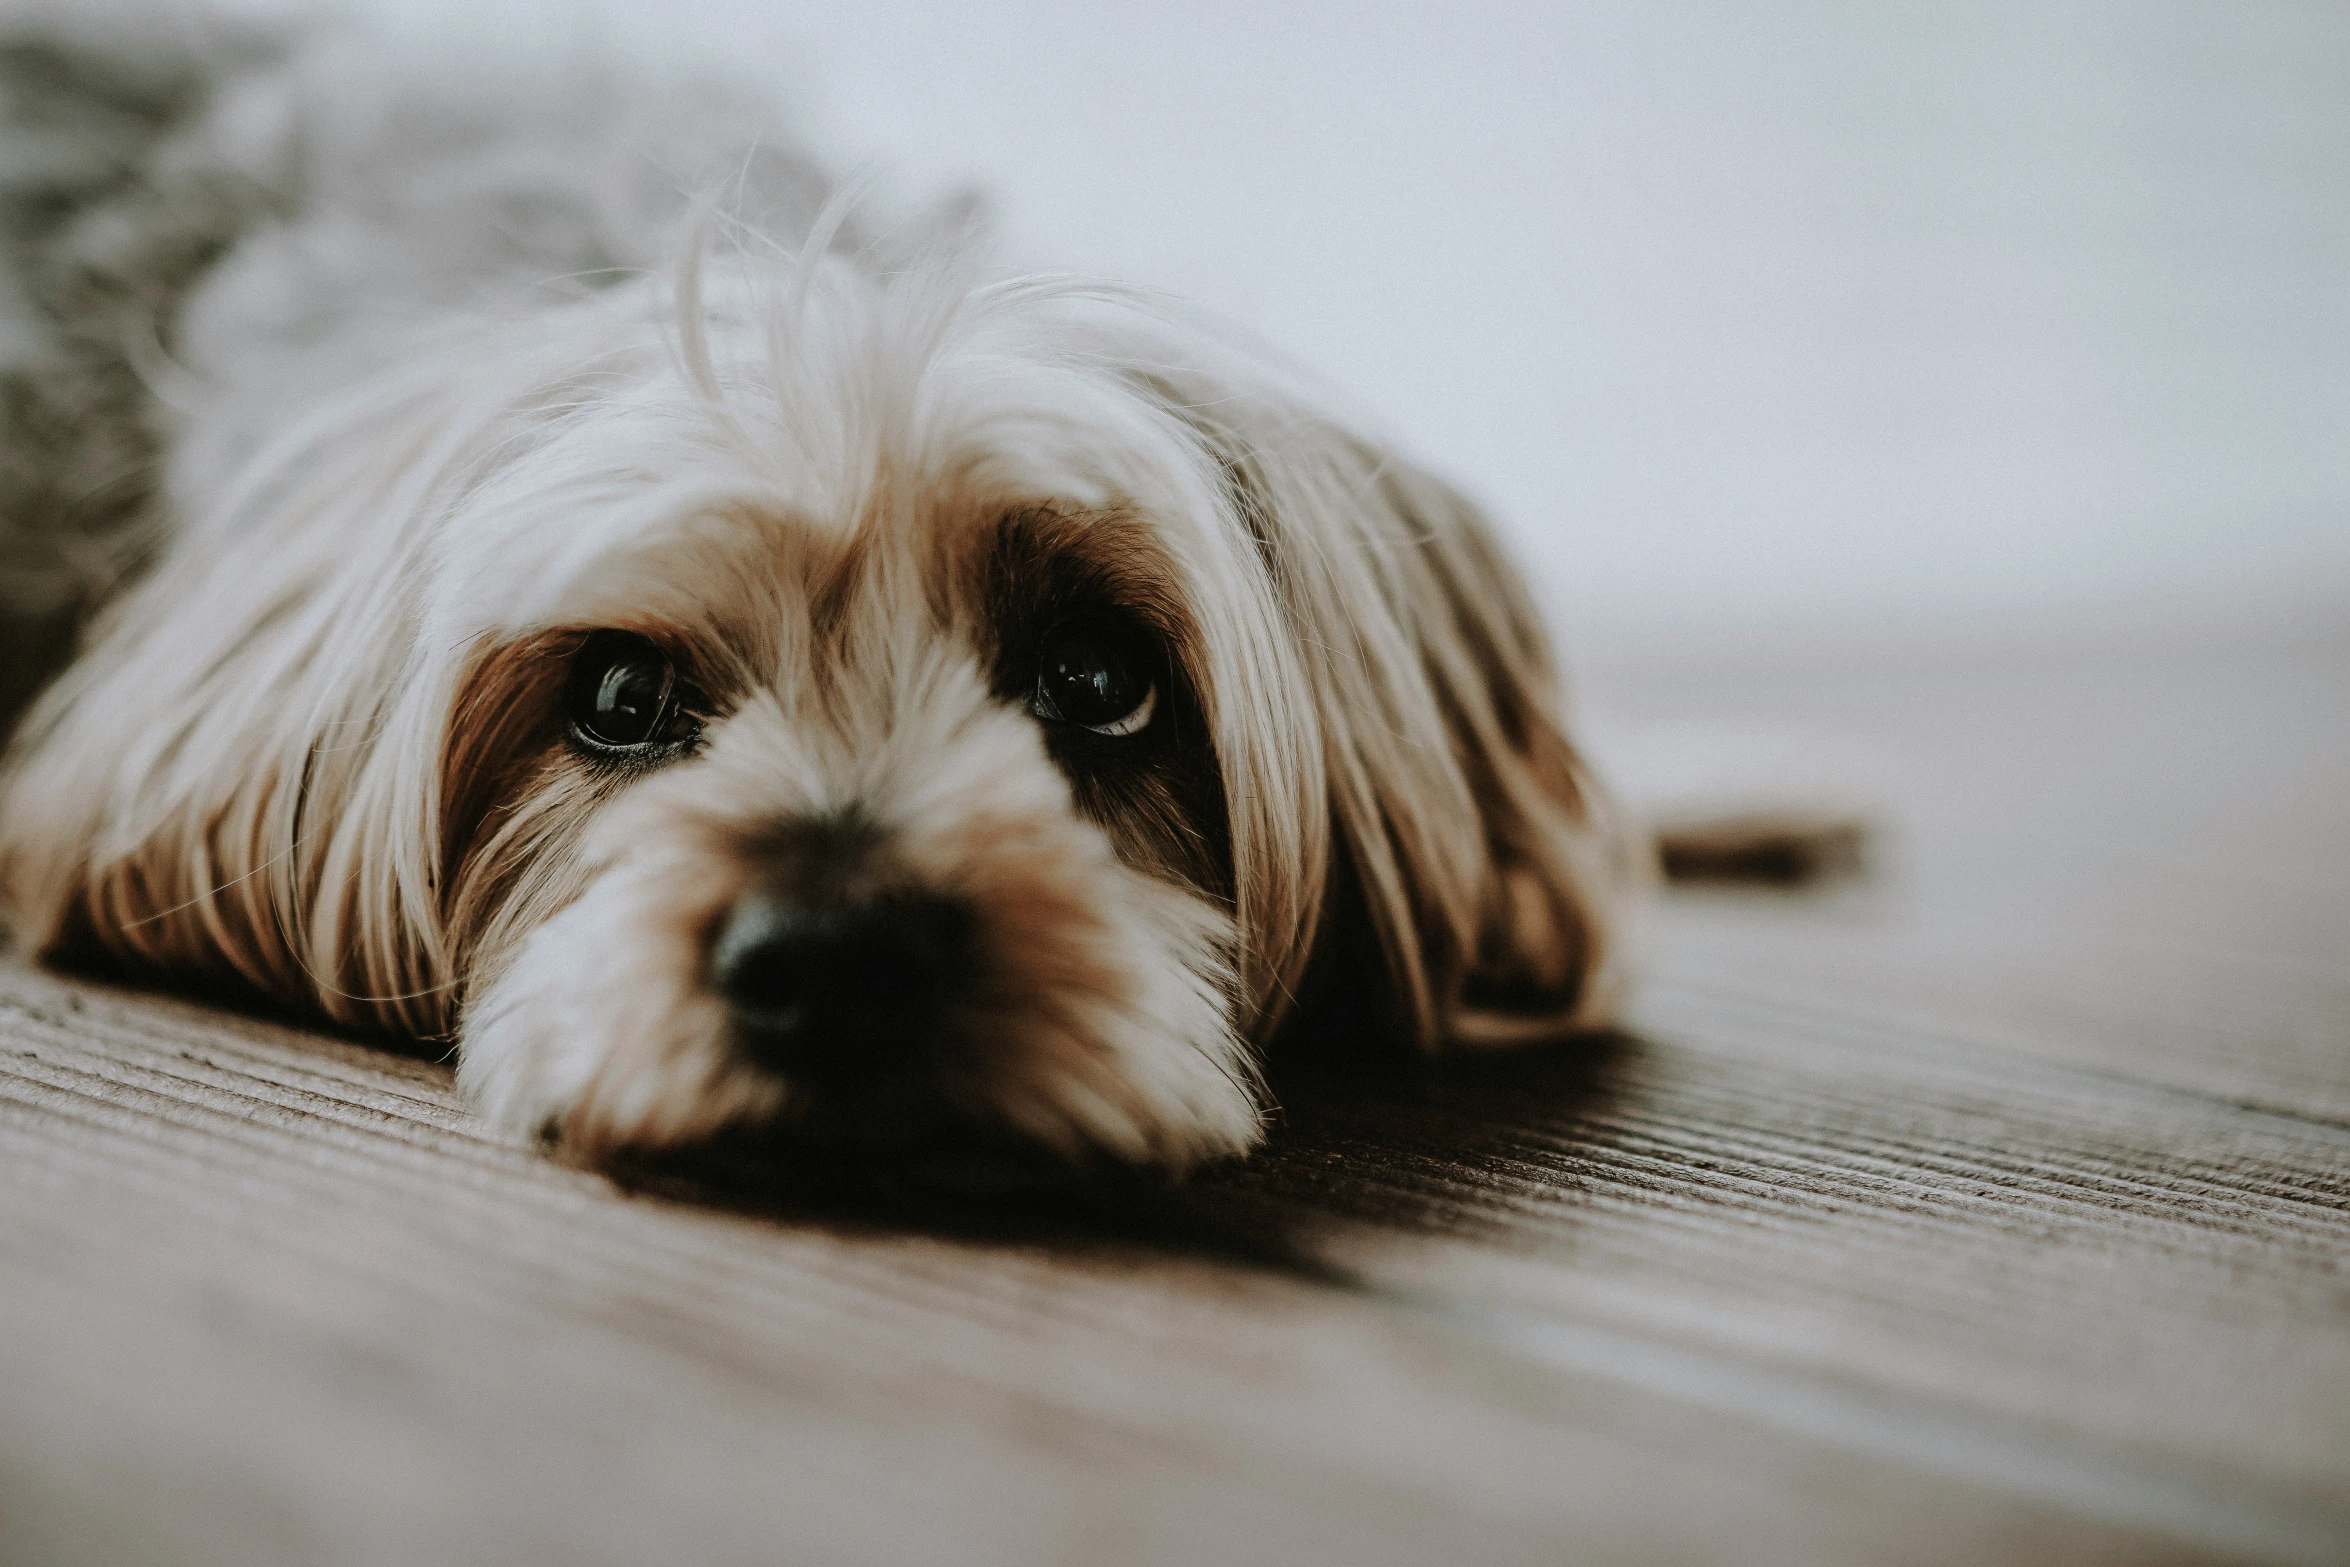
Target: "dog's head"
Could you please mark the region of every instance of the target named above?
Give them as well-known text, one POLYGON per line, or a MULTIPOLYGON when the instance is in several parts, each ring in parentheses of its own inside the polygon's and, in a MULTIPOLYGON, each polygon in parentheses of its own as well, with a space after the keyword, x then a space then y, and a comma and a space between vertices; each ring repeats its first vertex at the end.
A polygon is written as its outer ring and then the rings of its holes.
POLYGON ((832 258, 787 265, 705 264, 421 349, 275 439, 201 514, 27 731, 4 819, 9 889, 34 942, 186 974, 228 976, 351 1023, 462 1039, 461 1076, 498 1118, 588 1156, 677 1146, 749 1125, 889 1147, 975 1134, 1093 1158, 1178 1167, 1252 1146, 1264 1111, 1257 1052, 1316 962, 1335 962, 1326 907, 1343 887, 1404 1032, 1427 1044, 1504 1042, 1599 1020, 1613 997, 1619 904, 1638 876, 1629 842, 1562 733, 1551 665, 1527 598, 1476 515, 1454 494, 1345 428, 1256 356, 1135 300, 1055 284, 960 284, 935 268, 879 278, 832 258))

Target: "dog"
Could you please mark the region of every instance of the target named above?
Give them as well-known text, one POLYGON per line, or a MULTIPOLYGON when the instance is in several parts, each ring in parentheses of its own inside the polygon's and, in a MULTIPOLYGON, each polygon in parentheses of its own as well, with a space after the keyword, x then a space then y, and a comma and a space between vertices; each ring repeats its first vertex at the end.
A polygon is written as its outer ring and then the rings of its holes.
POLYGON ((420 63, 336 29, 241 34, 176 16, 169 27, 22 30, 6 56, 11 322, 32 343, 8 371, 10 580, 54 585, 17 625, 91 620, 79 652, 18 726, 0 809, 0 874, 16 942, 40 958, 231 992, 357 1031, 453 1045, 459 1084, 500 1127, 597 1164, 748 1134, 913 1160, 943 1146, 1018 1149, 1069 1167, 1182 1171, 1249 1152, 1267 1133, 1267 1052, 1333 997, 1425 1052, 1498 1049, 1607 1025, 1624 994, 1653 852, 1569 739, 1552 652, 1521 578, 1479 511, 1274 358, 1181 308, 1131 289, 993 271, 956 215, 873 230, 752 91, 596 69, 420 63))

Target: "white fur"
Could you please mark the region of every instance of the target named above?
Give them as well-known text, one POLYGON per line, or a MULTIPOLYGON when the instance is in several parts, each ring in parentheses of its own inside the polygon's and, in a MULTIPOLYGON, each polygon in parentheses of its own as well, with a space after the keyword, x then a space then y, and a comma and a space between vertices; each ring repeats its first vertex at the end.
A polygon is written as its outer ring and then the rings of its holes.
POLYGON ((991 979, 955 1015, 967 1047, 938 1089, 962 1117, 1062 1153, 1180 1167, 1251 1147, 1264 1123, 1257 1059, 1316 956, 1336 866, 1350 864, 1407 1031, 1427 1045, 1507 1042, 1604 1022, 1624 973, 1618 914, 1641 882, 1641 855, 1565 739, 1540 629, 1484 524, 1458 497, 1323 410, 1290 372, 1148 298, 1061 280, 989 278, 964 244, 867 242, 752 98, 639 86, 608 72, 401 74, 336 41, 224 86, 212 117, 166 150, 275 195, 181 311, 165 499, 174 539, 21 738, 0 843, 16 915, 41 949, 93 948, 139 967, 222 974, 357 1025, 462 1038, 461 1080, 500 1121, 597 1155, 794 1118, 802 1088, 736 1057, 703 955, 764 827, 851 811, 882 825, 899 868, 982 909, 991 979), (1021 516, 1048 518, 1072 548, 1108 550, 1164 623, 1213 744, 1229 858, 1210 878, 1180 869, 1116 808, 1086 809, 1025 710, 995 694, 971 565, 1021 516), (606 625, 659 632, 705 664, 717 703, 700 753, 640 779, 598 774, 551 739, 545 649, 606 625))

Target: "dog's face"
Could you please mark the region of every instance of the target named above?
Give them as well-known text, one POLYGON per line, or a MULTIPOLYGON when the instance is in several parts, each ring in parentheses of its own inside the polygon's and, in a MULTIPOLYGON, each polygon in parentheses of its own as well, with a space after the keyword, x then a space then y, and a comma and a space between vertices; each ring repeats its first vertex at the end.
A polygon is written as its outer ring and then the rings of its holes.
POLYGON ((830 260, 705 290, 700 268, 659 302, 651 284, 416 354, 264 452, 215 498, 27 732, 3 830, 11 895, 38 944, 243 982, 343 1020, 462 1039, 461 1078, 499 1120, 589 1157, 686 1145, 742 1127, 890 1151, 974 1139, 1175 1169, 1252 1146, 1265 1112, 1256 1052, 1319 956, 1333 885, 1352 887, 1405 1029, 1425 1041, 1503 1042, 1601 1018, 1611 998, 1617 907, 1637 879, 1635 856, 1560 732, 1548 661, 1529 609, 1479 521, 1453 495, 1346 432, 1245 357, 1142 309, 1073 290, 872 278, 830 260))
MULTIPOLYGON (((580 419, 531 465, 469 502, 432 595, 476 657, 457 698, 458 727, 484 755, 459 760, 455 939, 476 956, 464 1072, 493 1108, 585 1150, 686 1140, 741 1120, 781 1120, 812 1135, 922 1144, 973 1126, 1066 1152, 1179 1164, 1248 1146, 1260 1114, 1235 937, 1234 835, 1209 700, 1222 689, 1297 691, 1302 679, 1241 539, 1196 524, 1215 510, 1184 468, 1111 474, 1099 453, 1131 465, 1143 431, 1105 432, 1086 385, 1012 361, 930 359, 927 386, 891 386, 900 350, 872 341, 820 371, 825 404, 927 396, 761 471, 740 456, 790 450, 780 426, 695 453, 697 495, 625 482, 556 511, 544 503, 641 417, 580 419)), ((1287 712, 1274 740, 1231 736, 1261 772, 1295 775, 1287 712)))

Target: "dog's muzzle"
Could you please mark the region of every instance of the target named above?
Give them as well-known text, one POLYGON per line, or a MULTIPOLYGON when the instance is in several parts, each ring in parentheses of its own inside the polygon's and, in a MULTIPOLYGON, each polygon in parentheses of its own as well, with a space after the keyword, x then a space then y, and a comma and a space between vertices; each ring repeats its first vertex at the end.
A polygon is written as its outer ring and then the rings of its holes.
POLYGON ((743 895, 722 920, 710 951, 710 983, 731 1009, 742 1049, 763 1065, 797 1081, 849 1089, 920 1069, 938 1042, 943 1015, 972 981, 977 918, 966 902, 906 887, 874 886, 862 871, 863 845, 829 831, 782 872, 743 895))

